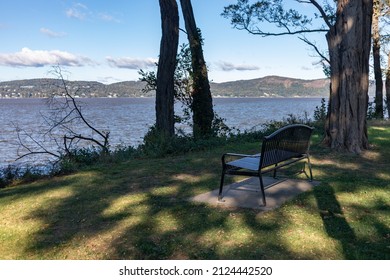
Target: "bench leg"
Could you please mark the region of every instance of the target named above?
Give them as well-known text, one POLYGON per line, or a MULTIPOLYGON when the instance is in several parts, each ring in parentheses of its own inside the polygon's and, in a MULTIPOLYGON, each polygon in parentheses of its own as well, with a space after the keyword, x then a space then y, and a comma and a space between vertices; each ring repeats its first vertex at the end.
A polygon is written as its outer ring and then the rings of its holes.
POLYGON ((218 199, 218 201, 222 201, 222 195, 224 180, 225 175, 225 171, 223 170, 222 172, 220 184, 218 199))
POLYGON ((262 195, 263 206, 265 207, 266 205, 266 201, 265 192, 264 185, 263 181, 262 176, 263 175, 259 174, 259 178, 261 191, 262 195))
POLYGON ((310 175, 310 181, 313 181, 312 169, 310 159, 311 158, 307 157, 308 162, 308 166, 310 175))
POLYGON ((275 179, 276 178, 277 170, 276 168, 278 164, 276 162, 275 167, 275 168, 273 172, 273 178, 275 179))

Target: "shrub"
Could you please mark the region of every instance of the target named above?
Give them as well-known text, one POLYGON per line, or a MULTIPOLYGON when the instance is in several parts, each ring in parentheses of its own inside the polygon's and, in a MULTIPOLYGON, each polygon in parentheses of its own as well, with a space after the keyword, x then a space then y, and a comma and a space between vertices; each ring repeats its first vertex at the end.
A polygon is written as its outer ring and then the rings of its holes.
POLYGON ((326 119, 327 113, 327 108, 325 100, 325 98, 322 98, 321 101, 321 105, 316 107, 314 111, 314 121, 317 122, 324 123, 326 119))
POLYGON ((9 185, 16 180, 19 176, 20 172, 20 168, 14 165, 7 165, 9 166, 0 169, 0 188, 4 188, 9 185))
POLYGON ((143 143, 137 148, 138 152, 133 154, 137 156, 156 157, 160 157, 168 155, 181 154, 192 151, 203 150, 218 145, 225 144, 227 137, 225 136, 218 137, 216 136, 211 136, 207 138, 198 138, 196 139, 190 135, 176 135, 168 139, 158 132, 154 126, 149 129, 147 134, 145 135, 143 143))
POLYGON ((39 166, 30 166, 28 165, 24 166, 12 165, 8 165, 8 166, 0 169, 0 188, 4 188, 13 184, 17 182, 31 182, 43 177, 45 174, 45 169, 47 172, 47 167, 46 169, 39 166))

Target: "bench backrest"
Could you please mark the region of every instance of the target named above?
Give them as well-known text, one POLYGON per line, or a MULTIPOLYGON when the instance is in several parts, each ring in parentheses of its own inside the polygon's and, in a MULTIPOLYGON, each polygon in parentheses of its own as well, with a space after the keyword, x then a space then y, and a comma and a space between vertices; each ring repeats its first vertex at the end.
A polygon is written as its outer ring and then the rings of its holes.
POLYGON ((292 124, 279 129, 270 135, 263 138, 260 164, 259 169, 293 158, 300 157, 307 155, 309 150, 310 140, 311 135, 314 128, 305 125, 299 124, 292 124))

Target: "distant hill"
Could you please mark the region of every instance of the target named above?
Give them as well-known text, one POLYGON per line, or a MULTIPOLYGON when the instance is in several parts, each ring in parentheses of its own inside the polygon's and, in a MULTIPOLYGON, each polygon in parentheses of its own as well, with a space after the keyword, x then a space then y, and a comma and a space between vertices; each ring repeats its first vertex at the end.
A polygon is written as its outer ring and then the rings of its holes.
POLYGON ((262 78, 221 83, 212 83, 211 86, 212 92, 214 96, 248 97, 307 97, 311 96, 322 97, 327 97, 329 93, 329 79, 324 79, 306 80, 289 78, 277 76, 267 76, 262 78))
MULTIPOLYGON (((329 79, 306 80, 289 78, 276 76, 268 76, 262 78, 219 83, 210 83, 212 93, 214 97, 299 97, 327 97, 329 90, 329 79)), ((75 95, 81 97, 152 97, 156 93, 152 92, 145 93, 142 89, 145 87, 145 83, 140 81, 132 81, 120 82, 107 85, 102 83, 90 81, 67 81, 67 88, 75 95)), ((64 89, 61 80, 55 79, 30 79, 28 80, 20 80, 0 82, 0 98, 37 98, 48 97, 53 94, 62 95, 64 89)))

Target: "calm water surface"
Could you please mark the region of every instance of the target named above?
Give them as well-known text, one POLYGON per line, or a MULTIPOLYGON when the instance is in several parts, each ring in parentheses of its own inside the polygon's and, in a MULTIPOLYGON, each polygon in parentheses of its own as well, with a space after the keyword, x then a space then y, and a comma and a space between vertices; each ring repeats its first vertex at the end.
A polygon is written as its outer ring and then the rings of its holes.
MULTIPOLYGON (((97 98, 95 99, 80 99, 84 114, 97 128, 110 131, 110 142, 113 147, 120 145, 128 146, 129 145, 136 146, 140 144, 144 135, 155 120, 154 98, 97 98)), ((290 114, 303 116, 305 111, 312 117, 315 106, 320 106, 321 98, 213 98, 214 108, 218 115, 226 120, 226 124, 230 127, 234 127, 242 131, 253 129, 270 120, 280 120, 290 114)), ((45 99, 0 99, 0 167, 12 163, 17 156, 17 145, 15 128, 16 124, 23 129, 30 131, 39 131, 39 127, 43 122, 42 114, 47 115, 48 109, 45 99)), ((180 112, 180 106, 176 105, 176 111, 180 112)))

